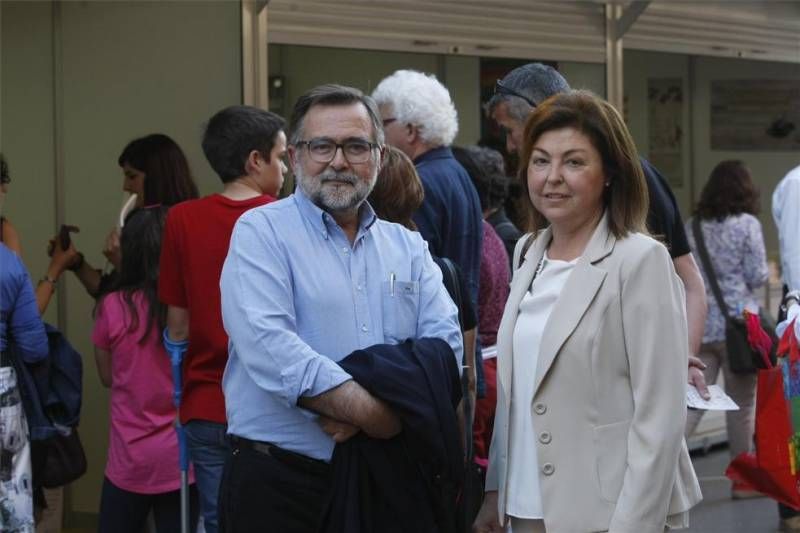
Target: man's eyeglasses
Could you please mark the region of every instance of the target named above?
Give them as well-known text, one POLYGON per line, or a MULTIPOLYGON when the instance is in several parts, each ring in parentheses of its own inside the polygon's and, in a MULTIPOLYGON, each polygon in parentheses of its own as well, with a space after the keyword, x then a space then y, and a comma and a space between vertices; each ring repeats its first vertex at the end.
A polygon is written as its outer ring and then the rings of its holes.
POLYGON ((501 94, 505 95, 514 96, 522 99, 526 102, 531 106, 535 108, 538 105, 530 98, 520 93, 514 89, 503 84, 499 78, 495 83, 494 94, 501 94))
POLYGON ((300 141, 295 144, 299 147, 306 145, 310 158, 317 163, 328 164, 335 158, 337 150, 341 148, 344 156, 349 163, 354 164, 362 164, 370 161, 373 149, 379 149, 380 145, 364 140, 356 139, 348 140, 343 143, 336 143, 328 139, 312 139, 308 141, 300 141))

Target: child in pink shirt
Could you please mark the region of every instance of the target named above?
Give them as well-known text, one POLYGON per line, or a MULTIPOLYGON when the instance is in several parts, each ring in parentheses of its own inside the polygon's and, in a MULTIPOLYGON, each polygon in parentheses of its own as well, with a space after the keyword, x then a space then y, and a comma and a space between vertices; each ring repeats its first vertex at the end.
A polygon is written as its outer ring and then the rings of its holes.
MULTIPOLYGON (((161 238, 167 209, 159 206, 135 210, 129 217, 121 235, 122 264, 115 288, 98 302, 92 338, 100 380, 111 390, 109 450, 100 504, 99 533, 142 532, 148 514, 152 509, 158 533, 180 531, 180 475, 178 459, 178 444, 174 427, 176 412, 172 402, 172 382, 170 361, 161 343, 165 309, 158 301, 156 294, 161 238)), ((192 484, 191 493, 191 531, 197 521, 196 492, 192 484)))

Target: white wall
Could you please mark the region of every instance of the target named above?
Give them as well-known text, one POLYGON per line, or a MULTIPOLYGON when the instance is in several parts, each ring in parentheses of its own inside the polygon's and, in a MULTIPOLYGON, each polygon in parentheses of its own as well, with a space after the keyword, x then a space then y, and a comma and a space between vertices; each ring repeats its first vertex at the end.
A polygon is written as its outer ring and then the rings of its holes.
POLYGON ((269 66, 271 76, 282 75, 286 84, 282 107, 276 110, 288 118, 295 100, 311 88, 324 83, 336 83, 356 87, 369 94, 383 78, 400 69, 411 69, 433 74, 450 89, 459 117, 459 132, 455 144, 475 143, 480 135, 480 118, 478 114, 479 96, 479 64, 477 58, 472 57, 334 48, 271 44, 269 66))
MULTIPOLYGON (((52 4, 48 2, 25 3, 19 2, 0 2, 2 13, 2 25, 0 29, 0 129, 1 149, 8 161, 12 180, 2 211, 16 226, 22 237, 23 257, 35 280, 45 274, 48 259, 43 251, 55 227, 55 198, 54 175, 52 39, 52 4)), ((46 319, 55 322, 55 301, 46 315, 46 319)))
POLYGON ((800 64, 780 63, 704 57, 694 58, 694 85, 693 89, 694 109, 692 124, 696 156, 693 170, 696 177, 696 185, 699 192, 714 166, 720 161, 727 159, 742 159, 748 166, 761 191, 761 213, 760 217, 764 230, 768 254, 771 259, 777 259, 778 255, 777 231, 771 216, 771 199, 772 193, 779 180, 791 169, 800 165, 800 153, 788 151, 741 151, 737 152, 712 150, 710 146, 710 97, 711 81, 727 79, 753 79, 758 80, 787 79, 800 80, 800 64))
MULTIPOLYGON (((199 144, 203 122, 223 106, 241 103, 241 27, 238 1, 118 2, 60 2, 55 9, 50 2, 2 2, 2 148, 10 161, 13 179, 7 214, 21 231, 27 264, 35 279, 44 273, 47 260, 44 250, 48 237, 55 232, 54 195, 54 93, 63 114, 63 129, 58 140, 64 146, 65 221, 82 228, 74 241, 92 265, 104 266, 101 250, 104 237, 113 226, 122 198, 122 175, 116 160, 127 141, 150 132, 163 132, 173 137, 186 152, 202 194, 220 188, 203 157, 199 144), (61 75, 53 77, 54 51, 62 57, 61 75)), ((67 337, 84 356, 84 391, 81 433, 89 460, 89 472, 71 488, 71 511, 96 514, 106 455, 108 399, 96 376, 90 340, 93 303, 70 273, 58 291, 68 296, 67 337)), ((47 318, 55 320, 52 303, 47 318)))
POLYGON ((679 78, 683 80, 685 101, 682 120, 685 133, 683 144, 684 187, 673 188, 684 217, 688 217, 711 171, 716 164, 725 159, 741 159, 748 165, 761 191, 761 218, 769 259, 777 259, 777 237, 771 215, 771 194, 776 184, 786 172, 800 163, 800 154, 787 151, 724 151, 712 150, 710 144, 710 90, 712 81, 723 79, 753 79, 757 80, 780 79, 800 79, 800 65, 747 60, 710 57, 691 57, 687 55, 625 50, 624 59, 626 114, 629 126, 639 149, 645 155, 649 153, 648 131, 647 82, 648 78, 679 78))
MULTIPOLYGON (((466 145, 476 143, 480 137, 480 58, 472 56, 428 54, 272 44, 270 48, 269 67, 271 76, 282 75, 285 79, 286 86, 281 107, 275 110, 285 116, 289 116, 294 101, 306 91, 319 84, 332 82, 357 87, 369 94, 384 77, 399 69, 412 69, 433 74, 448 87, 458 112, 459 120, 459 131, 454 144, 466 145)), ((587 88, 604 95, 604 66, 590 63, 560 62, 559 67, 566 77, 578 87, 587 88)))

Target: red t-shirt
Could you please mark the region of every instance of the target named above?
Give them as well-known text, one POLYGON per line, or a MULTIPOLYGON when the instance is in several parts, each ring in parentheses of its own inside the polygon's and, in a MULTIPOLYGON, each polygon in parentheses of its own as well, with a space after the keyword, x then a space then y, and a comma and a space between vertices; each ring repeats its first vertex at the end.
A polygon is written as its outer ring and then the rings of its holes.
POLYGON ((242 201, 234 201, 217 193, 203 198, 179 203, 169 210, 163 237, 158 288, 159 298, 164 304, 186 308, 189 314, 189 347, 184 359, 183 388, 180 412, 182 424, 196 418, 226 424, 225 406, 221 383, 228 356, 228 337, 223 327, 219 283, 223 264, 228 252, 230 238, 235 223, 246 210, 275 201, 273 197, 265 195, 242 201))

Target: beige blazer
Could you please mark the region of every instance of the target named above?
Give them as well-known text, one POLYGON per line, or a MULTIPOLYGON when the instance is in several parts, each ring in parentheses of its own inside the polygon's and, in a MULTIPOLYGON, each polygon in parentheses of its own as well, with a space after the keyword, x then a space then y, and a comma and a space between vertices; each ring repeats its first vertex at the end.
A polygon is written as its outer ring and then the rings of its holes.
MULTIPOLYGON (((688 455, 684 437, 688 351, 684 291, 665 246, 639 233, 618 240, 609 232, 605 215, 570 275, 547 322, 541 344, 530 411, 537 433, 536 445, 540 471, 528 473, 539 476, 546 530, 550 533, 614 532, 661 533, 667 527, 688 526, 688 510, 701 499, 700 489, 688 455)), ((509 421, 512 375, 512 338, 521 300, 531 284, 536 269, 552 236, 549 228, 539 234, 525 256, 525 263, 514 272, 510 293, 498 333, 497 409, 485 490, 499 490, 498 517, 505 517, 508 470, 509 439, 509 421)), ((514 267, 525 239, 518 241, 514 267)))

